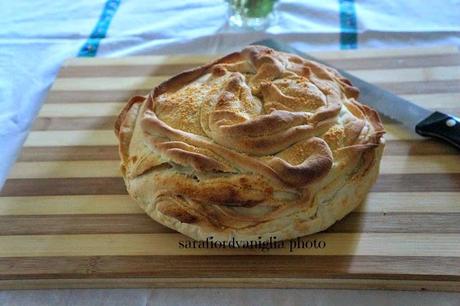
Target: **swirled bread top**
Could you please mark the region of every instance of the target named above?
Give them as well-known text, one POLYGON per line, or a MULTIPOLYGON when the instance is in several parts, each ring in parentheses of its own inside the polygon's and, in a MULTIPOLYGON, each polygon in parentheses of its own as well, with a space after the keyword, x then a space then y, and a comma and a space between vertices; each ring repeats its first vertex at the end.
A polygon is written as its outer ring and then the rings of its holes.
MULTIPOLYGON (((153 171, 159 171, 154 177, 155 194, 150 195, 159 199, 166 197, 171 201, 187 201, 219 205, 228 211, 212 211, 212 216, 238 214, 240 224, 246 224, 241 214, 259 214, 259 221, 273 217, 273 213, 261 213, 260 207, 257 211, 231 211, 231 207, 271 206, 283 207, 288 202, 305 203, 314 191, 359 166, 359 154, 379 146, 384 131, 378 115, 374 110, 357 102, 359 91, 335 70, 315 62, 260 46, 251 46, 239 52, 230 54, 211 63, 182 73, 160 84, 146 97, 137 96, 131 99, 119 116, 115 129, 120 141, 123 174, 127 180, 133 180, 153 171)), ((169 212, 179 218, 197 217, 196 208, 177 206, 189 213, 169 212)), ((281 208, 270 211, 280 214, 281 208)), ((145 184, 137 191, 146 189, 145 184)))

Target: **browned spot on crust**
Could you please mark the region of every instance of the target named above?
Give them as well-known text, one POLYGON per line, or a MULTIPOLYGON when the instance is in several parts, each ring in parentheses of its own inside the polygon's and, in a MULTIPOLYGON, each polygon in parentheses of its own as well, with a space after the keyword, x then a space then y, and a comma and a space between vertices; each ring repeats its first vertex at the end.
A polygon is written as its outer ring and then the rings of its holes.
POLYGON ((160 202, 158 206, 158 210, 163 214, 168 216, 174 218, 183 223, 187 223, 189 224, 194 223, 199 219, 193 215, 188 212, 184 209, 174 204, 164 202, 160 202))

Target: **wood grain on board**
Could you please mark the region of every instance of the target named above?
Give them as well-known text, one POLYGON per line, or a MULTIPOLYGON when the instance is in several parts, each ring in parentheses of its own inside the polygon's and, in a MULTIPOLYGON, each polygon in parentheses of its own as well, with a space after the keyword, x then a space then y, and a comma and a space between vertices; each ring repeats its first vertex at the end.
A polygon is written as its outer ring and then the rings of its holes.
MULTIPOLYGON (((67 61, 56 79, 0 194, 0 288, 49 288, 173 286, 182 287, 197 286, 367 288, 460 290, 460 157, 457 150, 433 140, 423 139, 384 117, 387 143, 378 180, 368 197, 355 211, 323 233, 303 238, 302 242, 325 241, 325 248, 302 247, 299 241, 285 242, 283 248, 263 249, 180 248, 179 243, 191 240, 149 219, 127 194, 118 169, 117 142, 112 129, 116 114, 131 95, 147 93, 152 87, 174 74, 209 61, 213 56, 158 56, 123 58, 78 58, 67 61)), ((460 114, 460 55, 456 48, 444 48, 323 52, 313 55, 428 108, 460 114)))

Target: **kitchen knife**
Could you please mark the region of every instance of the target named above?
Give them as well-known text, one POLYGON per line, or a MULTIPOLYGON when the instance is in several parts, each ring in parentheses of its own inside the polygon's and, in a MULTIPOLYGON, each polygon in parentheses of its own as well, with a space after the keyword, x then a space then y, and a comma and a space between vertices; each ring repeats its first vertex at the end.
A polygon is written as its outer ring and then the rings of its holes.
MULTIPOLYGON (((340 69, 335 68, 345 77, 350 80, 355 87, 359 88, 360 92, 360 96, 359 101, 375 109, 382 114, 395 120, 401 123, 422 136, 436 138, 444 141, 460 149, 460 119, 450 115, 437 111, 433 112, 415 104, 367 82, 340 69)), ((296 54, 309 60, 313 60, 326 65, 330 65, 280 42, 270 39, 254 42, 253 45, 263 45, 279 51, 296 54)))

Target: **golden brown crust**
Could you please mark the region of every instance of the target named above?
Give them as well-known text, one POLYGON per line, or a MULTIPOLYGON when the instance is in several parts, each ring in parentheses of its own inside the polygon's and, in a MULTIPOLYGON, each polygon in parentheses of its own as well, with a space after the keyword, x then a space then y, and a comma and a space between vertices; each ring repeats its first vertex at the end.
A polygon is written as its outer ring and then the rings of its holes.
POLYGON ((356 101, 359 92, 351 83, 332 68, 289 54, 258 46, 252 46, 238 52, 230 54, 209 64, 184 72, 160 84, 147 97, 134 97, 121 112, 114 128, 119 140, 122 172, 129 192, 153 219, 196 239, 214 236, 223 239, 251 239, 273 235, 280 239, 292 238, 323 230, 348 213, 363 199, 376 178, 384 144, 382 124, 377 112, 356 101))

